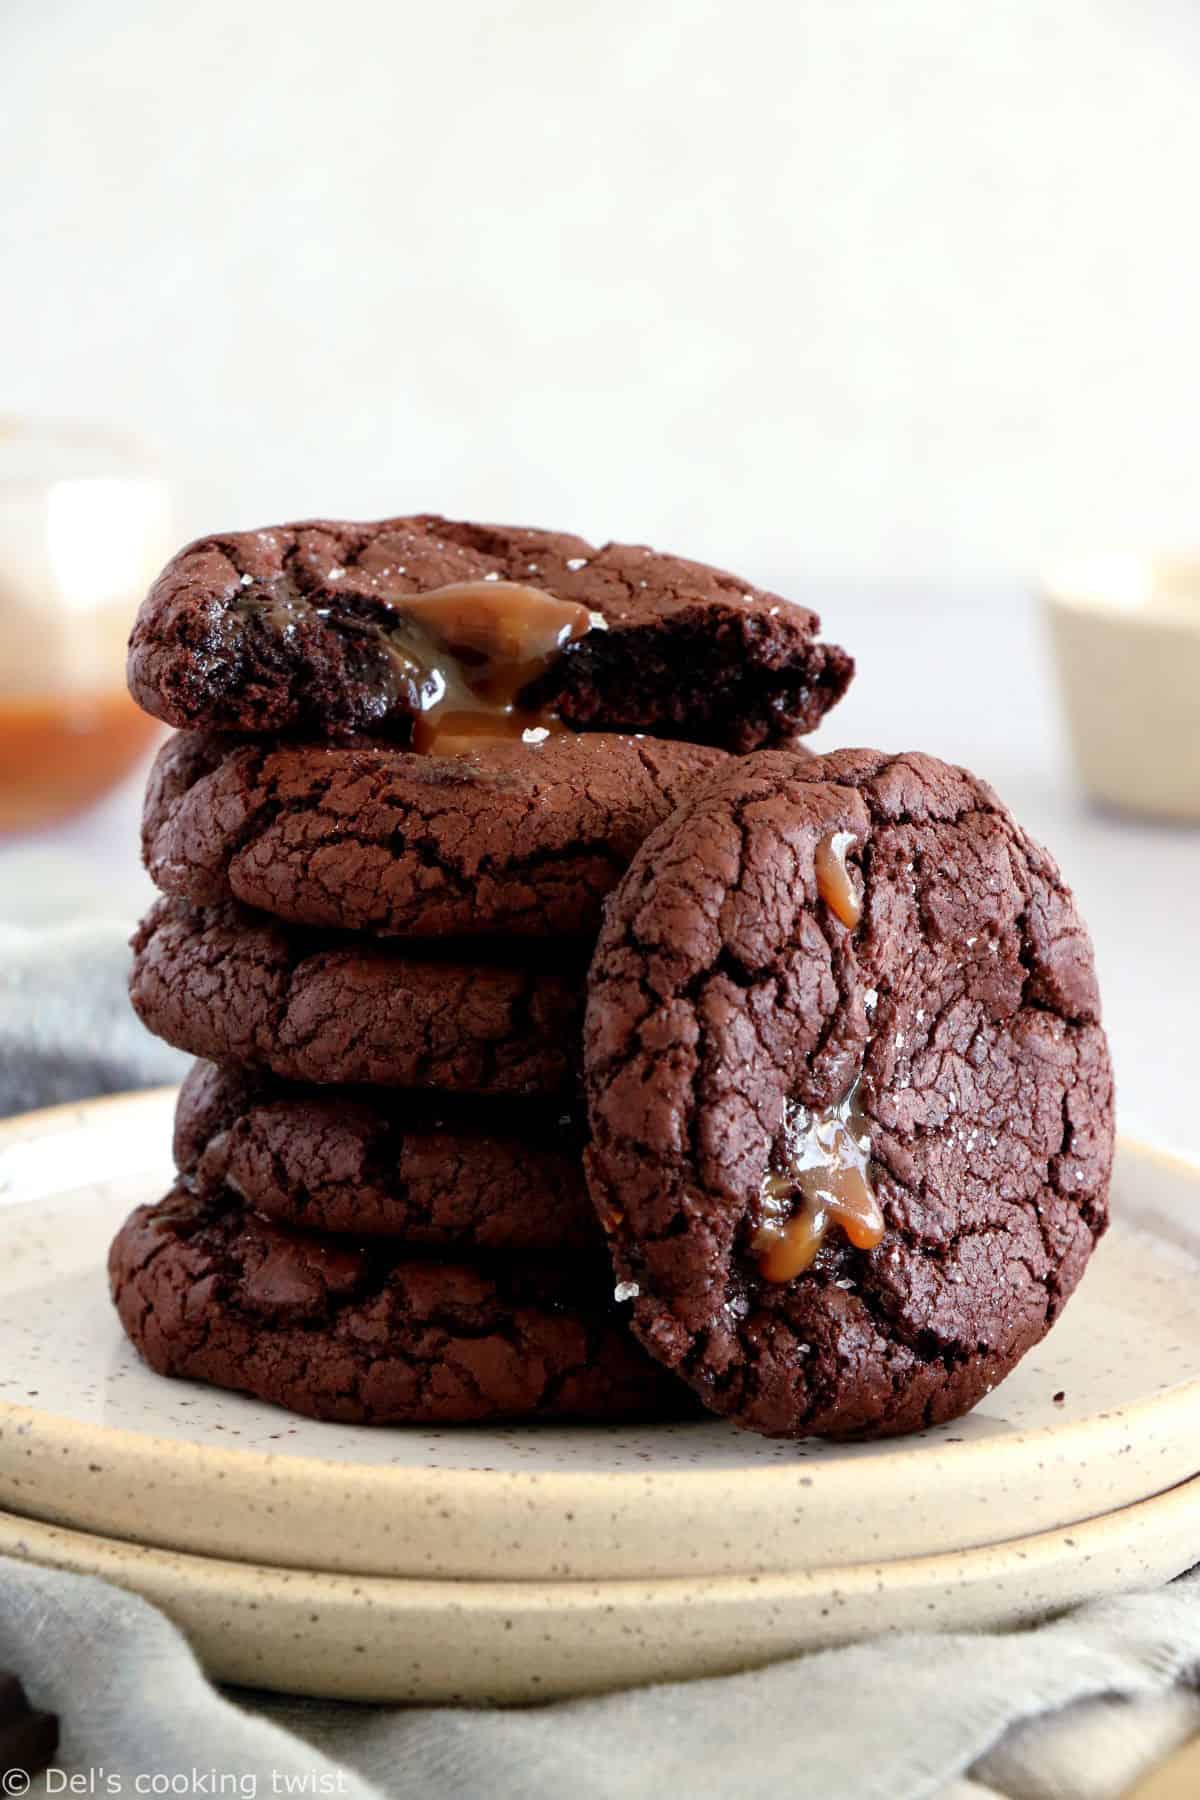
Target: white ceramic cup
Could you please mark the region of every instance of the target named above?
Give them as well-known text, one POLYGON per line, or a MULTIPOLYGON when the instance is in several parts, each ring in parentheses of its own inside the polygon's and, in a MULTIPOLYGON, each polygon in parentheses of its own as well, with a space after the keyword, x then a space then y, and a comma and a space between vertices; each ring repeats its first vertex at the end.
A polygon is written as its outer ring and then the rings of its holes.
POLYGON ((1177 821, 1200 821, 1200 552, 1190 555, 1108 555, 1063 562, 1045 571, 1041 585, 1075 759, 1084 785, 1097 800, 1135 814, 1177 821))

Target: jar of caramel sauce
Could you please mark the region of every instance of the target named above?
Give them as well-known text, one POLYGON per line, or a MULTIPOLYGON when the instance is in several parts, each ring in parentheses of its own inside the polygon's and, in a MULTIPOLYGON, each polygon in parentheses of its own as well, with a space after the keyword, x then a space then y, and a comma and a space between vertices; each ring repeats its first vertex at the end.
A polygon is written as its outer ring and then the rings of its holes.
POLYGON ((160 728, 136 708, 124 688, 125 646, 136 605, 171 549, 169 492, 139 447, 111 432, 0 418, 0 833, 30 830, 56 822, 98 800, 146 754, 160 728))

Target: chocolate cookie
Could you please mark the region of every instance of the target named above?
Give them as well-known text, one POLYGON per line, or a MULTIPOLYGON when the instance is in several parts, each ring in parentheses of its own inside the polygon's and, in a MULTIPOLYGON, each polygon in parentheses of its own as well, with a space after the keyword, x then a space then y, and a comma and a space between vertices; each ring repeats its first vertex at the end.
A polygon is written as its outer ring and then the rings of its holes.
POLYGON ((193 1055, 272 1071, 286 1078, 323 1084, 371 1084, 457 1092, 556 1096, 577 1085, 579 1028, 584 995, 582 972, 552 967, 543 955, 540 968, 480 959, 469 963, 429 954, 409 955, 327 934, 289 930, 233 905, 193 910, 177 899, 157 902, 135 933, 130 992, 136 1013, 155 1035, 193 1055))
POLYGON ((293 923, 408 936, 589 936, 599 929, 602 901, 650 830, 667 817, 698 779, 725 760, 714 748, 598 734, 553 736, 537 745, 491 739, 456 757, 428 756, 387 748, 231 746, 220 737, 181 733, 162 746, 148 785, 143 824, 145 864, 160 889, 203 905, 232 898, 293 923))
MULTIPOLYGON (((411 598, 485 580, 558 597, 567 609, 515 662, 527 663, 513 692, 522 708, 547 710, 575 728, 643 732, 745 750, 813 729, 846 689, 854 666, 844 651, 817 641, 817 615, 721 571, 639 547, 611 544, 599 549, 570 534, 471 524, 422 515, 367 524, 315 521, 198 540, 178 554, 160 576, 139 612, 131 640, 128 673, 131 692, 145 710, 177 727, 333 736, 366 731, 408 743, 415 719, 446 686, 430 680, 430 620, 416 618, 411 598)), ((449 645, 474 654, 471 641, 449 645)))
POLYGON ((124 1329, 145 1360, 159 1374, 208 1381, 319 1419, 366 1424, 437 1424, 509 1419, 679 1417, 689 1409, 687 1393, 638 1348, 617 1318, 603 1270, 522 1260, 472 1265, 405 1259, 391 1245, 366 1246, 290 1232, 215 1198, 200 1199, 179 1185, 162 1203, 136 1210, 115 1239, 108 1259, 112 1293, 124 1329))
POLYGON ((591 973, 585 1052, 593 1140, 587 1156, 592 1195, 610 1232, 617 1275, 632 1290, 635 1334, 715 1410, 769 1435, 878 1435, 917 1429, 967 1411, 1044 1335, 1074 1288, 1106 1220, 1113 1124, 1111 1075, 1088 936, 1053 861, 1020 830, 984 782, 926 756, 847 751, 811 760, 765 751, 714 777, 643 845, 613 899, 591 973))
POLYGON ((290 1087, 273 1079, 197 1062, 181 1088, 175 1119, 175 1164, 204 1195, 230 1189, 255 1211, 305 1230, 364 1237, 386 1236, 457 1251, 597 1251, 604 1242, 583 1181, 581 1121, 532 1105, 514 1113, 514 1104, 362 1091, 290 1087))

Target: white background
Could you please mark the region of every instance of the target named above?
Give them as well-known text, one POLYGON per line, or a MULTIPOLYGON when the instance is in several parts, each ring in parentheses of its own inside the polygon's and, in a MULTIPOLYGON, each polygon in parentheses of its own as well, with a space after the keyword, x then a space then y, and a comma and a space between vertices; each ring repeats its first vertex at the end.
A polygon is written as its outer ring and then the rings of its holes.
MULTIPOLYGON (((364 0, 9 0, 0 17, 0 316, 5 408, 122 421, 157 443, 178 492, 180 535, 318 512, 362 516, 421 507, 578 529, 707 556, 815 604, 860 661, 860 679, 822 738, 938 751, 978 767, 1061 857, 1097 937, 1126 1121, 1200 1148, 1196 1093, 1198 835, 1108 821, 1086 810, 1071 781, 1029 586, 1040 559, 1059 545, 1193 541, 1200 537, 1200 253, 1200 8, 1191 0, 646 0, 381 3, 364 0)), ((115 911, 138 904, 132 790, 57 841, 86 849, 115 911)))
POLYGON ((1197 178, 1200 173, 1200 6, 1185 0, 345 0, 8 0, 0 27, 0 234, 6 253, 0 313, 8 405, 128 420, 158 442, 181 481, 185 533, 315 511, 363 515, 426 505, 683 547, 791 584, 849 573, 958 583, 1024 577, 1046 548, 1067 540, 1188 537, 1200 510, 1197 178))

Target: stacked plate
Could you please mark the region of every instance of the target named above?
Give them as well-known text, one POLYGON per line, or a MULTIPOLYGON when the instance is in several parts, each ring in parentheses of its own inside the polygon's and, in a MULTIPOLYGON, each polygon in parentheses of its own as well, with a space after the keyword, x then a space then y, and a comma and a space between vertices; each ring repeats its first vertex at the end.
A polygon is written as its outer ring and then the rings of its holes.
POLYGON ((313 1424, 222 1392, 160 1381, 143 1370, 111 1315, 103 1270, 108 1240, 131 1206, 163 1189, 173 1095, 160 1092, 31 1115, 0 1127, 0 1508, 0 1553, 104 1576, 153 1600, 181 1626, 212 1673, 231 1682, 349 1699, 525 1701, 734 1669, 888 1630, 1019 1624, 1090 1597, 1163 1581, 1200 1559, 1200 1173, 1126 1142, 1114 1178, 1115 1225, 1053 1335, 969 1418, 914 1438, 860 1446, 771 1443, 711 1422, 648 1429, 368 1430, 313 1424))

